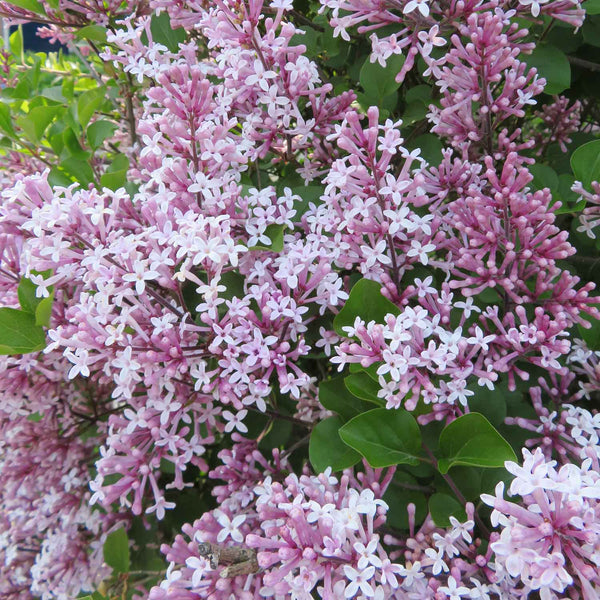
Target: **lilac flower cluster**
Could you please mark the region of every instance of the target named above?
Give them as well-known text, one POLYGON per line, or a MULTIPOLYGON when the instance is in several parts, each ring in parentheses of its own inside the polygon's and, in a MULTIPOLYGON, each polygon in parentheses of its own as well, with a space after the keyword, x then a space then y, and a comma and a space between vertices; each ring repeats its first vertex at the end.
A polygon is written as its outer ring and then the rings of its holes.
MULTIPOLYGON (((387 66, 392 55, 405 55, 396 82, 418 75, 433 82, 428 126, 446 145, 436 166, 403 138, 404 124, 360 103, 352 91, 335 92, 328 73, 309 57, 291 0, 154 1, 145 3, 44 3, 52 37, 69 41, 92 20, 107 26, 107 41, 97 58, 132 85, 130 143, 121 131, 113 138, 129 161, 128 187, 50 185, 55 175, 40 159, 23 166, 15 156, 0 174, 0 292, 3 307, 18 308, 24 279, 34 286, 36 297, 53 300, 45 350, 0 360, 0 543, 0 598, 63 600, 97 588, 110 574, 101 549, 109 532, 138 518, 147 527, 178 508, 174 492, 209 484, 212 507, 161 546, 170 567, 154 586, 138 593, 151 600, 354 599, 504 599, 538 594, 544 600, 598 597, 599 425, 597 412, 576 404, 600 391, 600 353, 571 338, 572 328, 600 317, 592 282, 584 285, 564 264, 576 252, 557 220, 560 207, 548 188, 534 190, 531 170, 536 139, 566 147, 579 122, 579 105, 558 97, 537 112, 541 125, 531 134, 516 126, 531 112, 546 83, 524 59, 535 47, 515 19, 546 16, 580 27, 584 11, 576 0, 529 1, 321 0, 334 35, 347 42, 369 33, 373 51, 365 62, 387 66), (426 434, 472 412, 473 400, 505 383, 512 393, 540 371, 539 386, 527 386, 528 410, 499 420, 527 431, 522 465, 507 461, 512 501, 505 500, 503 482, 481 499, 493 509, 491 520, 463 494, 430 454, 398 464, 424 463, 414 471, 372 467, 357 458, 355 468, 314 472, 294 454, 326 419, 338 420, 318 386, 335 371, 360 370, 371 385, 355 397, 399 414, 409 411, 426 434), (377 282, 389 311, 378 319, 359 316, 339 328, 334 318, 350 304, 357 277, 377 282), (269 460, 259 446, 279 419, 302 431, 292 446, 273 449, 269 460), (162 43, 152 20, 162 12, 190 35, 177 45, 162 43), (431 506, 438 483, 456 496, 460 511, 440 517, 431 506), (421 515, 412 499, 399 508, 392 503, 394 485, 418 494, 426 508, 421 515), (408 517, 405 529, 389 522, 393 513, 408 517)), ((598 223, 599 183, 573 188, 589 202, 580 227, 590 235, 598 223)), ((27 20, 31 11, 0 2, 0 13, 27 20)))
POLYGON ((491 549, 495 552, 497 576, 515 579, 524 589, 518 591, 526 595, 532 590, 539 590, 540 598, 555 599, 576 581, 582 598, 596 597, 599 582, 596 568, 598 537, 596 518, 600 493, 598 457, 594 454, 585 460, 579 467, 571 463, 564 465, 557 470, 555 461, 548 461, 539 448, 533 453, 523 449, 523 466, 510 462, 505 465, 514 476, 508 494, 521 496, 521 503, 512 503, 504 499, 504 483, 498 483, 495 496, 483 495, 483 501, 493 507, 492 524, 503 527, 499 539, 492 542, 491 549))
POLYGON ((115 515, 106 518, 89 507, 90 492, 86 490, 89 475, 85 464, 91 448, 76 437, 60 437, 56 420, 51 414, 37 421, 23 419, 13 420, 4 409, 1 414, 0 426, 3 442, 0 458, 0 476, 2 480, 0 491, 1 516, 0 521, 0 596, 17 600, 30 599, 32 594, 45 600, 53 599, 68 600, 81 590, 92 591, 111 572, 104 563, 102 545, 110 525, 116 522, 115 515))

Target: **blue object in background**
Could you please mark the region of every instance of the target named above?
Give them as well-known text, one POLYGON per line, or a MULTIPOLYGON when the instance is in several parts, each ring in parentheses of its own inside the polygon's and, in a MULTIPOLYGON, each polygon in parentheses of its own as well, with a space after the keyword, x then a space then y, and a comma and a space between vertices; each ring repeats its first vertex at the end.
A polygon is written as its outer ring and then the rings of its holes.
MULTIPOLYGON (((39 37, 36 32, 40 25, 36 23, 26 23, 22 25, 23 33, 24 49, 34 52, 58 52, 61 48, 64 53, 68 53, 68 48, 62 44, 56 43, 50 43, 47 39, 39 37)), ((10 29, 10 33, 16 30, 17 26, 12 26, 10 29)))

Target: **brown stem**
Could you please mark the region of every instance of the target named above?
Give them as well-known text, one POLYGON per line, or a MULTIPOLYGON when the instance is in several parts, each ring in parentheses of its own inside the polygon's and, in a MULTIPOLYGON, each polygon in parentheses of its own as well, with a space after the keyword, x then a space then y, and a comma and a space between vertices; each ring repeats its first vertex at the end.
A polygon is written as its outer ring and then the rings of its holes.
POLYGON ((574 65, 588 70, 595 71, 600 71, 600 64, 592 62, 587 60, 572 56, 567 56, 569 62, 574 65))
POLYGON ((250 410, 276 419, 288 421, 292 423, 303 427, 308 429, 312 429, 313 424, 282 413, 269 409, 263 412, 256 408, 250 407, 250 410))
POLYGON ((136 128, 135 117, 132 98, 133 98, 133 90, 132 92, 133 84, 132 79, 130 73, 125 73, 128 81, 128 87, 125 92, 125 96, 127 111, 127 118, 129 125, 131 141, 132 146, 137 143, 138 139, 136 128))
MULTIPOLYGON (((440 473, 456 497, 463 506, 466 506, 467 502, 461 491, 459 489, 456 484, 448 473, 444 474, 440 473)), ((490 532, 486 524, 481 519, 476 511, 474 511, 474 519, 482 532, 489 540, 490 532)), ((433 453, 427 445, 423 442, 422 447, 429 456, 434 467, 439 471, 437 459, 433 453)))

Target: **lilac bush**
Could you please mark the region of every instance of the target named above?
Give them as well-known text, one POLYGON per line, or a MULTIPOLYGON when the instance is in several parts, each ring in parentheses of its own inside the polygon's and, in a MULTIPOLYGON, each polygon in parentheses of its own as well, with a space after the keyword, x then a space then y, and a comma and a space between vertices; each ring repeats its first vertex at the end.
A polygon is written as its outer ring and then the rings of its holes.
POLYGON ((592 599, 600 598, 600 314, 597 228, 600 223, 600 122, 594 85, 598 1, 556 0, 156 0, 140 1, 2 0, 0 17, 17 26, 0 58, 0 508, 0 598, 8 600, 227 600, 592 599), (27 54, 18 24, 39 22, 39 35, 68 46, 69 54, 27 54))

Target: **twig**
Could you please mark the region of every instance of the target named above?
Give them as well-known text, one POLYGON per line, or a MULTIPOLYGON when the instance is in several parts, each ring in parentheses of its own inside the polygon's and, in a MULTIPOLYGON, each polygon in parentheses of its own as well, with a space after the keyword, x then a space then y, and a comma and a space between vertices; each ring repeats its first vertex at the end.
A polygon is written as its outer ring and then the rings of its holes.
MULTIPOLYGON (((456 497, 463 506, 467 505, 467 501, 451 477, 451 476, 447 474, 442 474, 442 476, 456 497)), ((488 528, 476 511, 474 511, 474 519, 482 532, 488 540, 490 536, 490 532, 488 528)), ((439 471, 437 460, 433 453, 424 442, 422 446, 430 458, 434 467, 439 471)))
POLYGON ((576 66, 593 71, 600 71, 600 64, 592 62, 587 60, 572 56, 567 56, 570 63, 576 66))
POLYGON ((128 82, 128 87, 126 91, 125 96, 127 111, 127 117, 129 124, 130 134, 132 146, 136 144, 138 139, 136 129, 135 118, 132 99, 133 95, 132 88, 133 85, 131 76, 129 72, 127 72, 126 75, 128 82))

